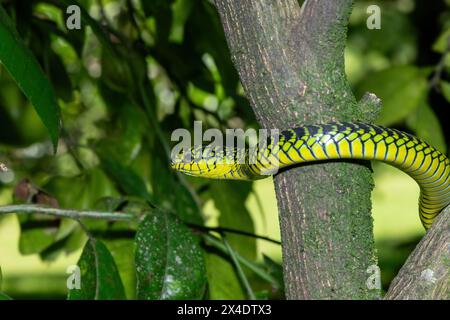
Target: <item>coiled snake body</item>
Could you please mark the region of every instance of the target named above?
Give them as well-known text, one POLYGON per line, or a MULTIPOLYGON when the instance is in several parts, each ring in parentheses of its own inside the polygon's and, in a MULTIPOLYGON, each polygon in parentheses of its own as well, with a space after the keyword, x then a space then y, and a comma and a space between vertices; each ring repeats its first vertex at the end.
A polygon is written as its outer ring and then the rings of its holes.
POLYGON ((400 169, 413 178, 420 185, 419 213, 422 224, 426 229, 430 227, 436 217, 444 207, 450 204, 450 161, 446 156, 425 142, 409 134, 400 131, 366 123, 330 123, 330 124, 306 126, 282 131, 276 139, 271 139, 264 148, 257 148, 252 155, 247 151, 222 149, 209 146, 189 149, 190 156, 186 158, 186 152, 182 152, 173 160, 172 167, 177 170, 187 174, 202 177, 218 179, 257 179, 265 177, 278 169, 298 164, 319 161, 337 159, 358 159, 383 161, 400 169), (201 153, 201 158, 195 156, 201 153))

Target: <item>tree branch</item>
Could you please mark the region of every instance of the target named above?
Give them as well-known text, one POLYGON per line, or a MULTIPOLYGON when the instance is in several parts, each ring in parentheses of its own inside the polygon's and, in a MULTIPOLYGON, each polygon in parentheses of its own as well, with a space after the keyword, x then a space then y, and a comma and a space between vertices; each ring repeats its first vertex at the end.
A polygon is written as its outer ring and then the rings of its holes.
POLYGON ((441 213, 423 238, 416 247, 392 282, 388 291, 384 299, 394 300, 399 299, 435 299, 450 300, 450 205, 441 213))
MULTIPOLYGON (((271 0, 214 0, 220 15, 231 54, 247 95, 258 120, 263 127, 283 129, 308 124, 338 120, 353 120, 372 121, 378 107, 378 98, 368 95, 362 103, 357 102, 345 77, 344 62, 344 51, 347 21, 351 10, 352 1, 307 0, 301 9, 296 0, 275 1, 271 0)), ((366 271, 370 265, 376 264, 372 231, 371 204, 371 191, 373 187, 370 164, 334 162, 297 167, 280 173, 274 179, 278 202, 283 248, 283 264, 287 299, 362 299, 379 297, 378 290, 370 291, 365 284, 367 276, 366 271)))
POLYGON ((96 219, 119 220, 130 220, 138 218, 134 215, 129 213, 110 212, 94 211, 81 211, 69 209, 60 209, 35 205, 11 205, 9 206, 0 206, 0 215, 3 214, 15 213, 18 214, 42 214, 52 216, 69 218, 76 219, 87 218, 96 219))

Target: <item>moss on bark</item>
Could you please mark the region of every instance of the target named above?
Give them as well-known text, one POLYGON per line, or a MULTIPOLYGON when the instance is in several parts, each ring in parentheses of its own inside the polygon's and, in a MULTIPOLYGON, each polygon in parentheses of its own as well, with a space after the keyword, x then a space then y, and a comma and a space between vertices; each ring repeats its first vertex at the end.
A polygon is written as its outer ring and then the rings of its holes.
MULTIPOLYGON (((347 22, 351 9, 352 1, 307 0, 301 9, 296 0, 277 1, 266 0, 232 1, 228 0, 215 0, 221 18, 233 60, 257 118, 263 127, 283 129, 307 124, 320 123, 336 120, 353 120, 372 121, 378 109, 378 99, 368 94, 361 103, 357 102, 345 77, 344 64, 344 52, 347 22)), ((290 299, 367 299, 379 297, 379 290, 369 290, 366 285, 368 266, 376 264, 371 213, 371 193, 373 186, 370 164, 362 162, 331 162, 304 165, 280 173, 274 179, 278 203, 283 245, 283 262, 285 278, 286 296, 290 299)))

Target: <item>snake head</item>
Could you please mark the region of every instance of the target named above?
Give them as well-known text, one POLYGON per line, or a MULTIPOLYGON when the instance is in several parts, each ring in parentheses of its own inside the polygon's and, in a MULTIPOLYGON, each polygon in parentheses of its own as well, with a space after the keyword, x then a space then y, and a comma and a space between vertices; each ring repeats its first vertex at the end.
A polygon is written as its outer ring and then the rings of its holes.
POLYGON ((185 174, 193 176, 217 179, 245 179, 242 172, 242 165, 245 165, 245 158, 239 155, 234 148, 224 148, 220 146, 195 146, 181 150, 177 153, 172 155, 171 167, 175 170, 185 174))

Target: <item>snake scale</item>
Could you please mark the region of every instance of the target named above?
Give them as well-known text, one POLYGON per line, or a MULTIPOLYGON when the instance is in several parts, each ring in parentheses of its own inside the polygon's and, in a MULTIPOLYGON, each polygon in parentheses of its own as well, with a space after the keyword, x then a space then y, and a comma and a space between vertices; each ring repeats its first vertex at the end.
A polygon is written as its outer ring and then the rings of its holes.
POLYGON ((248 151, 234 150, 227 152, 226 148, 222 148, 207 146, 194 147, 188 150, 190 157, 186 157, 186 152, 181 152, 171 164, 174 169, 189 175, 217 179, 228 179, 251 180, 265 177, 278 169, 304 163, 337 159, 351 159, 378 160, 392 165, 402 170, 414 179, 420 187, 419 212, 420 220, 427 230, 432 224, 437 215, 450 203, 450 161, 445 155, 428 144, 414 136, 395 129, 387 128, 372 124, 336 122, 322 125, 310 125, 281 131, 276 139, 269 139, 264 148, 256 148, 253 155, 248 151), (199 152, 202 157, 195 157, 199 152))

